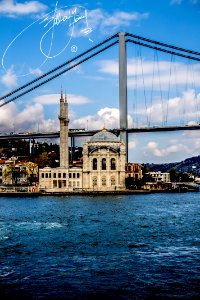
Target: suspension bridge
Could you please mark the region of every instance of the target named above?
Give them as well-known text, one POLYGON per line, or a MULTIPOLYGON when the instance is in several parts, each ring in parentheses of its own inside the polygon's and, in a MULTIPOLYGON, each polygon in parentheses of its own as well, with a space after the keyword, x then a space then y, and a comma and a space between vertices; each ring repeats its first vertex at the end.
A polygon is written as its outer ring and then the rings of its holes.
MULTIPOLYGON (((118 44, 119 95, 119 128, 112 130, 125 142, 128 154, 128 133, 186 130, 200 130, 200 97, 196 93, 197 86, 200 86, 200 53, 195 51, 179 47, 129 33, 121 32, 110 37, 71 59, 42 75, 12 91, 0 97, 0 108, 12 102, 35 90, 76 67, 92 59, 108 49, 118 44), (135 121, 134 126, 128 127, 128 88, 130 84, 133 91, 133 113, 135 121), (176 110, 177 108, 181 124, 169 125, 170 113, 176 103, 176 110), (134 46, 131 50, 134 55, 131 67, 127 58, 127 44, 134 46), (150 49, 153 60, 145 61, 142 56, 142 49, 150 49), (144 122, 138 121, 141 111, 146 112, 146 124, 144 127, 144 122), (188 111, 187 90, 194 94, 189 104, 190 108, 188 111), (185 84, 185 93, 181 98, 178 86, 185 84), (195 122, 186 124, 188 116, 195 117, 195 122), (156 112, 159 125, 152 125, 156 112), (163 55, 168 55, 168 58, 159 60, 159 52, 163 55), (140 107, 143 102, 143 108, 140 107), (190 110, 192 106, 194 111, 190 110), (180 59, 178 62, 176 58, 180 59)), ((52 132, 48 133, 35 133, 0 135, 0 139, 40 138, 51 137, 59 137, 59 132, 52 132)), ((95 133, 95 130, 72 130, 68 133, 72 137, 84 135, 91 135, 95 133)))

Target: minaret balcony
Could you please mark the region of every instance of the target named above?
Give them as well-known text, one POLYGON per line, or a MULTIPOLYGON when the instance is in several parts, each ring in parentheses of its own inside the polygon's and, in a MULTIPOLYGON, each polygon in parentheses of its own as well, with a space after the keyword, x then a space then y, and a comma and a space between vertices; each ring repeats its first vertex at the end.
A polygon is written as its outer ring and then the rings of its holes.
POLYGON ((61 121, 65 121, 66 120, 66 116, 64 116, 58 115, 58 119, 61 121))

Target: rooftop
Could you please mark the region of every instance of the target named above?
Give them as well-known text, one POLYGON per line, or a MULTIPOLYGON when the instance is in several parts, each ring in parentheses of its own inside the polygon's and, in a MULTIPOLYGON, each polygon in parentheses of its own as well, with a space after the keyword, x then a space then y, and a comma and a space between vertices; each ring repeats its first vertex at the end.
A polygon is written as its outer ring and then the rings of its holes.
POLYGON ((108 142, 119 142, 119 138, 114 134, 106 130, 105 126, 101 131, 95 134, 91 137, 90 142, 103 142, 101 141, 108 142))

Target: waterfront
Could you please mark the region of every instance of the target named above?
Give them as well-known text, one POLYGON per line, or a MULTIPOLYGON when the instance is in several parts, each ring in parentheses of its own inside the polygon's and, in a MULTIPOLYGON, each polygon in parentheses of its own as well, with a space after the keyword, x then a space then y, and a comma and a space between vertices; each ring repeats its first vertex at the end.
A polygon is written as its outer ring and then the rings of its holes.
POLYGON ((184 299, 200 299, 200 203, 199 193, 179 193, 177 194, 152 194, 108 196, 72 196, 25 198, 0 198, 0 295, 1 299, 129 299, 167 299, 171 298, 184 299))

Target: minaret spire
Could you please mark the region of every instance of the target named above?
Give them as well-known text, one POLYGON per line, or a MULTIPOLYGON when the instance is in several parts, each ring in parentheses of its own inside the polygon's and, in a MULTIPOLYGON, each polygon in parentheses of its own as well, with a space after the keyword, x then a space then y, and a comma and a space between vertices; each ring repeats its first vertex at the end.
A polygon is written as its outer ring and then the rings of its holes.
POLYGON ((63 89, 61 84, 61 98, 59 99, 63 99, 63 89))

